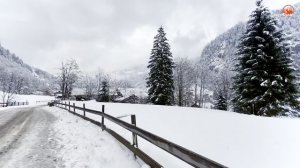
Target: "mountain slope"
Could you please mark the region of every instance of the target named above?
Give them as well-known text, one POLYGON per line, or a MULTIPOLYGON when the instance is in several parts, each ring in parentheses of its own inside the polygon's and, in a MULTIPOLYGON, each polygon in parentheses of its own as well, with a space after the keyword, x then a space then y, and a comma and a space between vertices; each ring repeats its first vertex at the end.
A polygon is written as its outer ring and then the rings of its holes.
POLYGON ((54 76, 42 70, 33 67, 23 62, 19 57, 12 53, 7 49, 6 49, 0 45, 0 78, 2 78, 6 75, 11 75, 11 74, 15 75, 18 79, 22 80, 23 86, 21 90, 19 90, 20 95, 21 94, 30 94, 39 92, 43 92, 45 93, 50 91, 53 86, 54 78, 54 76))
MULTIPOLYGON (((229 70, 233 70, 235 62, 236 64, 235 58, 235 54, 241 37, 246 28, 246 23, 240 23, 235 26, 224 33, 220 35, 206 46, 203 51, 199 62, 204 62, 209 67, 211 75, 209 76, 218 76, 222 71, 229 70)), ((295 15, 289 17, 283 16, 281 10, 273 11, 273 15, 278 21, 278 27, 283 30, 291 44, 293 52, 294 52, 293 57, 298 73, 300 70, 299 68, 300 66, 300 13, 296 11, 295 15)), ((299 11, 300 9, 300 3, 295 5, 295 9, 299 11)))

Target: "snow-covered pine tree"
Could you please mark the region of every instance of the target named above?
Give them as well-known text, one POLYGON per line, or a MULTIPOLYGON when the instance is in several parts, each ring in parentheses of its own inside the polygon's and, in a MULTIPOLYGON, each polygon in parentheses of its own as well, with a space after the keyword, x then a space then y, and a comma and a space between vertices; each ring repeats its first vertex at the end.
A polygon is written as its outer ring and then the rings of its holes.
POLYGON ((154 38, 153 50, 152 48, 149 64, 147 66, 150 70, 147 80, 148 93, 151 103, 158 105, 169 105, 173 104, 174 98, 174 90, 173 71, 174 63, 172 58, 172 54, 170 51, 170 46, 166 37, 166 34, 161 26, 158 30, 158 34, 154 38))
POLYGON ((215 102, 216 100, 214 107, 215 109, 222 110, 227 110, 228 104, 227 105, 227 100, 224 96, 222 92, 220 91, 217 96, 215 102))
POLYGON ((295 84, 295 72, 292 66, 291 53, 289 46, 282 31, 277 28, 277 21, 272 16, 269 10, 262 5, 262 0, 256 2, 257 8, 253 11, 247 24, 246 32, 244 33, 239 46, 237 54, 238 56, 238 63, 236 66, 237 75, 235 77, 234 87, 235 94, 233 100, 235 111, 243 113, 267 116, 275 116, 287 111, 290 107, 295 108, 299 108, 298 95, 298 91, 295 84))
POLYGON ((100 92, 98 95, 97 101, 100 102, 109 102, 109 85, 107 80, 103 80, 105 81, 102 81, 102 84, 100 92))

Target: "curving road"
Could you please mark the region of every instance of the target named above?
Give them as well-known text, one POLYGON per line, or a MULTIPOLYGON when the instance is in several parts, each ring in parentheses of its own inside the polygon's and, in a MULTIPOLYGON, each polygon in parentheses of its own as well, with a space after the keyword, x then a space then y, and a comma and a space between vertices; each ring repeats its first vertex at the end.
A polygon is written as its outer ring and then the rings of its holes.
POLYGON ((54 136, 56 135, 51 129, 51 125, 56 118, 50 113, 44 110, 40 107, 29 107, 25 108, 17 108, 5 110, 0 111, 0 167, 11 168, 21 167, 24 168, 42 168, 63 167, 61 159, 56 157, 56 153, 58 150, 54 136))

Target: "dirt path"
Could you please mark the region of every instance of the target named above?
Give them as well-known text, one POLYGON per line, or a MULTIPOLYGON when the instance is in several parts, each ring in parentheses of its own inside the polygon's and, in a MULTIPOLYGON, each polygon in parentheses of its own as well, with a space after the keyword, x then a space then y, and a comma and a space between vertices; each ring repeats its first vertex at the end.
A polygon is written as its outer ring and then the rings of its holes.
POLYGON ((0 167, 11 168, 19 167, 26 168, 47 168, 62 167, 62 163, 61 159, 56 157, 56 152, 58 151, 55 139, 53 133, 51 129, 51 124, 56 118, 50 113, 46 111, 41 109, 41 107, 34 107, 32 108, 19 108, 0 111, 0 167))

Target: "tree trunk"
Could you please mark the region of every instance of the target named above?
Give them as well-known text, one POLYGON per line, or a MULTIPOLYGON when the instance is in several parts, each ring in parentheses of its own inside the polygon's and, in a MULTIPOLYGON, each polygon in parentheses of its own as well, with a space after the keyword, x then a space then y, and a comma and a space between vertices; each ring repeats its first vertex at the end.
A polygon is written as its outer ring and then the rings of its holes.
POLYGON ((195 97, 194 102, 196 106, 197 104, 198 99, 197 96, 197 86, 198 86, 196 82, 195 87, 195 92, 194 90, 195 95, 194 95, 195 97))
POLYGON ((178 92, 178 105, 181 106, 183 105, 183 100, 182 89, 183 88, 179 87, 178 92))

